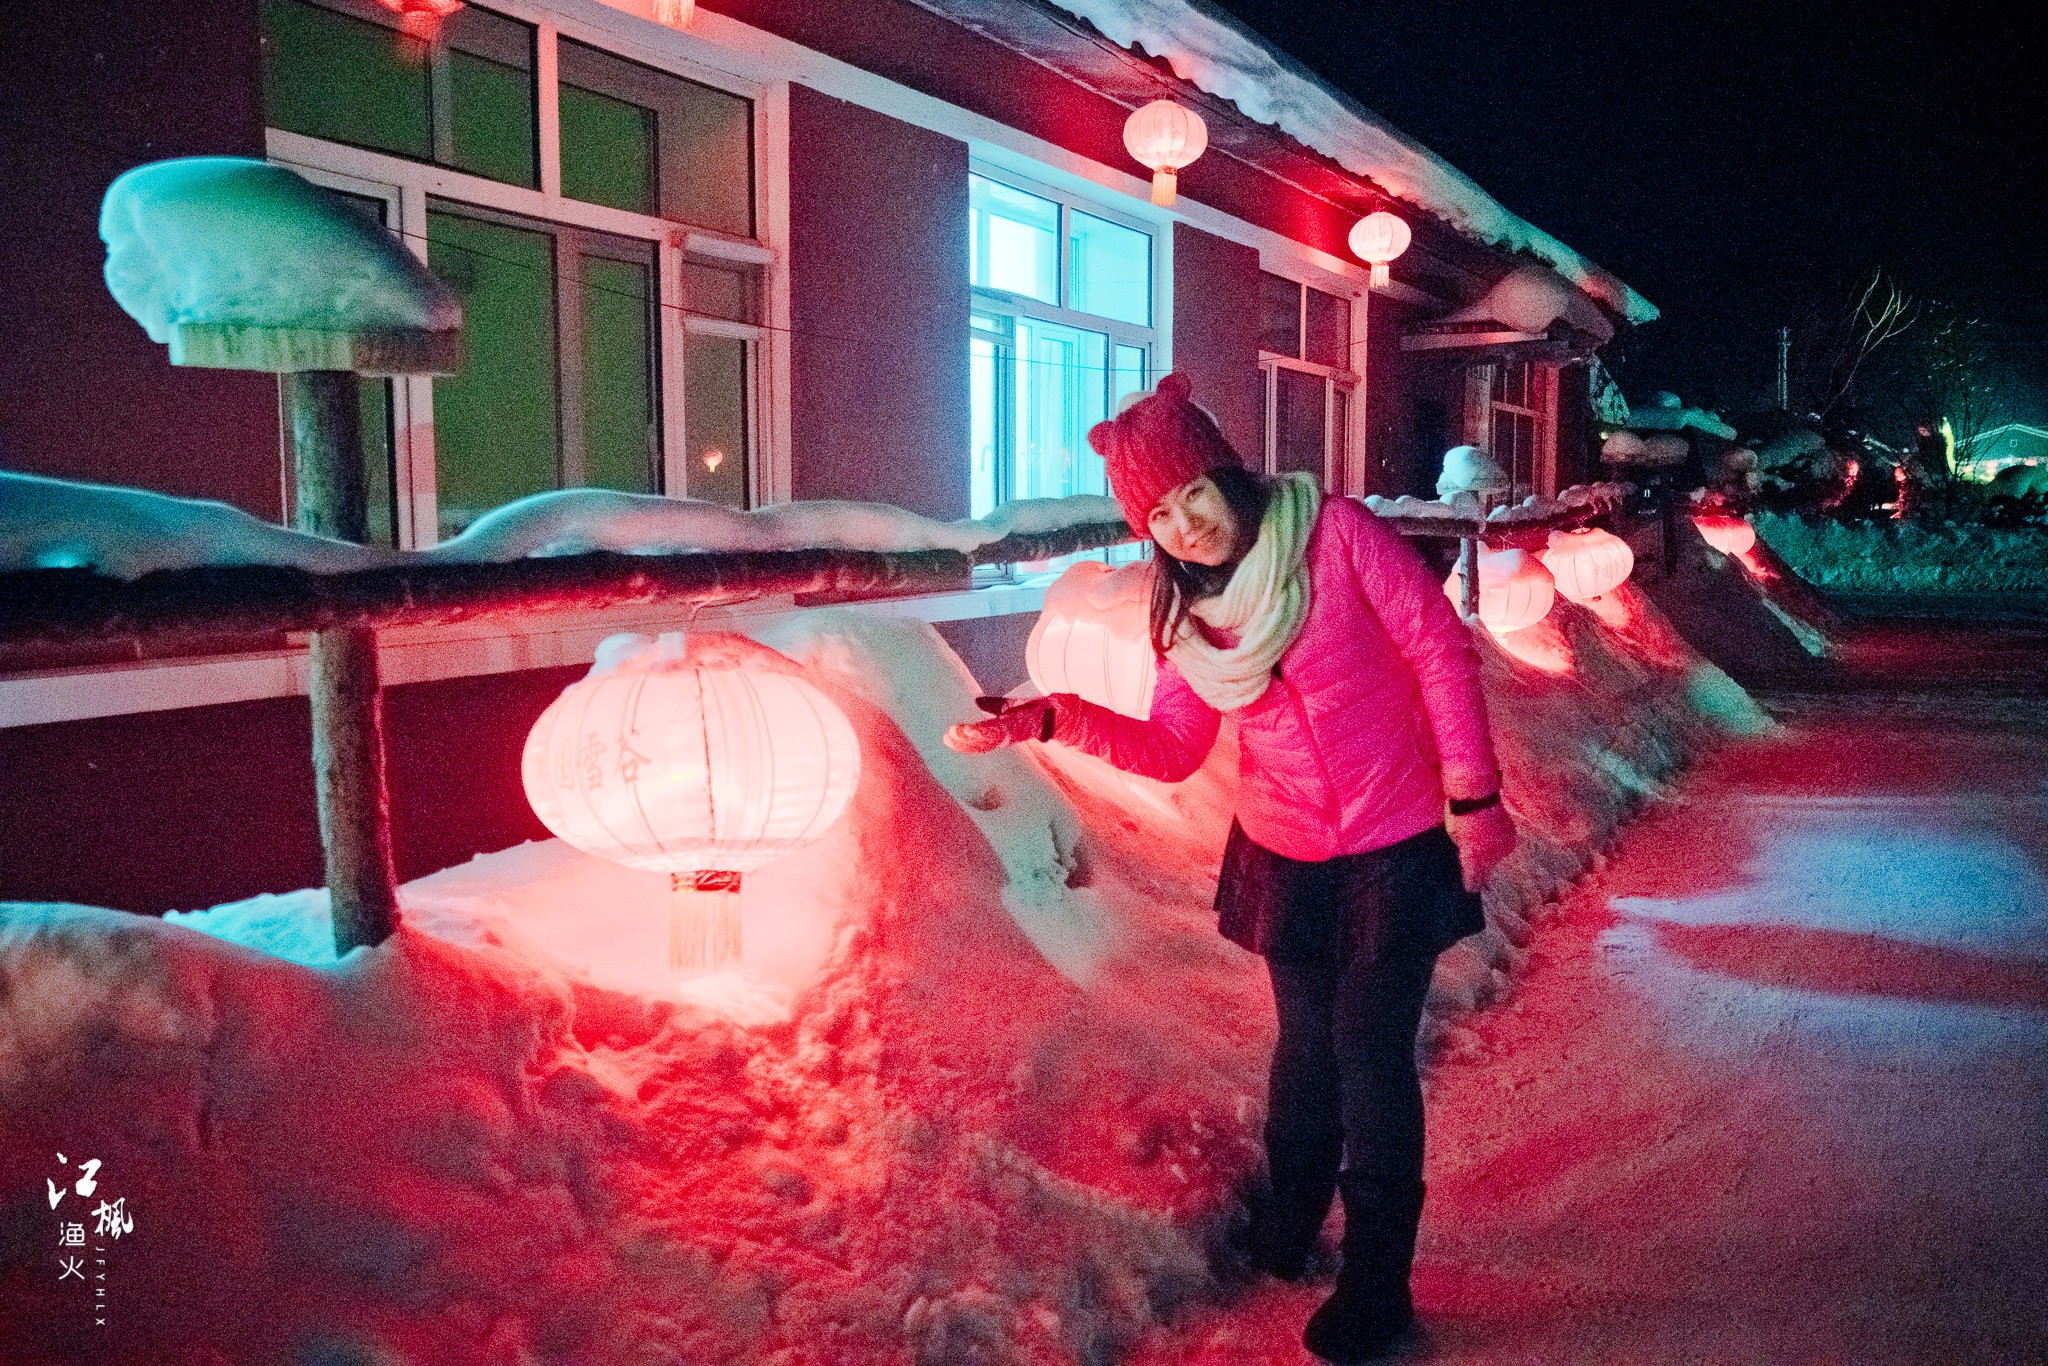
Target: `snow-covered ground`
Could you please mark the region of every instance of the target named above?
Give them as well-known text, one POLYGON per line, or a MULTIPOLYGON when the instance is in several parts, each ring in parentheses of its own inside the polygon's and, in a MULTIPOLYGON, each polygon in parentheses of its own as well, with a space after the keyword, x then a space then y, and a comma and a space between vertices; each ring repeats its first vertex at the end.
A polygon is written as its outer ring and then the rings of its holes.
MULTIPOLYGON (((1415 1284, 1423 1327, 1409 1358, 1439 1362, 2036 1362, 2048 1357, 2048 1074, 2048 736, 2037 720, 2048 697, 2048 630, 1971 625, 1849 633, 1850 674, 1832 691, 1771 698, 1783 729, 1721 749, 1621 837, 1608 864, 1543 917, 1513 1000, 1457 1024, 1430 1077, 1429 1198, 1415 1284)), ((1295 1334, 1323 1290, 1264 1284, 1226 1309, 1206 1309, 1147 1341, 1141 1366, 1304 1362, 1295 1334)))
POLYGON ((2048 589, 2048 527, 1995 528, 1961 524, 1925 524, 1915 521, 1854 522, 1761 513, 1753 519, 1761 538, 1807 582, 1827 591, 1862 594, 1938 593, 2038 593, 2048 589))
MULTIPOLYGON (((1235 762, 1226 745, 1180 789, 1144 788, 1058 748, 967 758, 938 743, 945 725, 972 716, 973 680, 924 623, 820 612, 767 638, 851 717, 864 749, 863 777, 845 819, 817 845, 748 879, 745 971, 679 985, 661 972, 663 878, 625 872, 550 843, 518 847, 407 885, 401 933, 338 964, 327 961, 324 893, 304 892, 157 921, 87 908, 13 907, 0 913, 0 1164, 14 1174, 0 1203, 0 1359, 24 1364, 63 1360, 463 1362, 1107 1362, 1220 1299, 1207 1254, 1256 1158, 1272 1010, 1257 962, 1216 937, 1210 905, 1235 762), (135 1229, 108 1249, 109 1326, 96 1329, 58 1262, 43 1180, 64 1180, 86 1156, 100 1161, 98 1198, 123 1197, 135 1229)), ((1533 908, 1581 873, 1631 810, 1695 753, 1764 722, 1744 693, 1685 646, 1641 593, 1626 587, 1591 610, 1560 603, 1547 623, 1482 651, 1521 849, 1489 892, 1490 927, 1443 958, 1427 1033, 1440 1042, 1463 1010, 1499 996, 1527 953, 1533 908)))

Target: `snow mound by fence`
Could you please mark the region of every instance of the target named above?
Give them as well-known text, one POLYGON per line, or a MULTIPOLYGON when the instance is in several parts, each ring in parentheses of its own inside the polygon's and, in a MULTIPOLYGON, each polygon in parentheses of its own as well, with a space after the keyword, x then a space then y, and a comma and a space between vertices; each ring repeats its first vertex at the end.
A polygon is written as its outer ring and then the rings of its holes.
MULTIPOLYGON (((943 749, 943 726, 971 715, 976 684, 927 624, 820 612, 769 642, 847 711, 867 760, 848 815, 819 843, 749 880, 747 971, 680 987, 658 974, 662 880, 613 868, 551 842, 508 849, 407 885, 400 933, 332 963, 323 892, 299 892, 157 921, 86 907, 8 906, 0 919, 0 1161, 33 1176, 58 1152, 89 1150, 136 1220, 111 1269, 121 1307, 105 1340, 70 1326, 41 1265, 52 1226, 38 1180, 13 1183, 0 1217, 0 1358, 30 1366, 93 1351, 175 1365, 224 1362, 1106 1361, 1190 1302, 1219 1294, 1208 1254, 1257 1160, 1272 1011, 1260 965, 1215 935, 1211 902, 1236 762, 1227 740, 1188 784, 1139 790, 1086 757, 1041 747, 976 758, 943 749)), ((1506 986, 1538 905, 1586 867, 1628 811, 1715 737, 1764 723, 1743 692, 1689 649, 1641 594, 1628 586, 1591 609, 1561 603, 1544 627, 1483 646, 1486 687, 1523 845, 1488 892, 1489 929, 1445 955, 1431 999, 1431 1034, 1506 986)))
POLYGON ((1825 591, 1868 594, 2031 593, 2048 590, 2048 527, 1997 528, 1955 523, 1927 524, 1915 521, 1844 521, 1779 514, 1759 514, 1753 518, 1760 537, 1804 580, 1825 591))

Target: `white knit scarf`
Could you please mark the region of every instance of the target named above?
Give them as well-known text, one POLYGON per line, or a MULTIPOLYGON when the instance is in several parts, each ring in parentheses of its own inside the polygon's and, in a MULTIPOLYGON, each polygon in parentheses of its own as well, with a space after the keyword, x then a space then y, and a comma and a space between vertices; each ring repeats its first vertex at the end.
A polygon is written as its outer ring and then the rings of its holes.
POLYGON ((1198 696, 1220 711, 1235 711, 1259 699, 1269 685, 1275 664, 1301 631, 1309 607, 1309 587, 1303 565, 1306 546, 1320 509, 1321 495, 1317 479, 1306 473, 1290 473, 1277 478, 1253 547, 1238 566, 1221 595, 1192 603, 1190 612, 1206 624, 1236 634, 1239 643, 1226 649, 1210 643, 1191 621, 1183 621, 1167 655, 1198 696))

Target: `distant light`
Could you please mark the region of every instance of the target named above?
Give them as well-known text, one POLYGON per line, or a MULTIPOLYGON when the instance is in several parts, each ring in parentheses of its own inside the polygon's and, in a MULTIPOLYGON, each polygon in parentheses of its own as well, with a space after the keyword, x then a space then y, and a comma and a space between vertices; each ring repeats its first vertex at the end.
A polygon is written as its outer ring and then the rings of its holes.
POLYGON ((1153 171, 1151 203, 1164 207, 1175 203, 1178 170, 1195 162, 1206 149, 1208 138, 1206 125, 1199 115, 1169 100, 1160 98, 1135 110, 1126 121, 1122 135, 1127 149, 1133 158, 1153 171))
POLYGON ((723 462, 725 455, 722 449, 715 448, 707 451, 701 459, 708 471, 715 472, 723 462))

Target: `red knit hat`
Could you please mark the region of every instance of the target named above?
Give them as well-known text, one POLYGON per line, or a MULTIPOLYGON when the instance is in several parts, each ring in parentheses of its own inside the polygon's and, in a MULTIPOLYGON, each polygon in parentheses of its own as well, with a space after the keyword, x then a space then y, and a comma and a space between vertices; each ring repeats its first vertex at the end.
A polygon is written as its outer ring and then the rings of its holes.
POLYGON ((1161 379, 1155 391, 1112 419, 1095 425, 1088 433, 1089 444, 1104 458, 1109 484, 1133 531, 1147 536, 1150 513, 1165 494, 1220 466, 1242 464, 1211 416, 1190 400, 1190 381, 1176 372, 1161 379))

